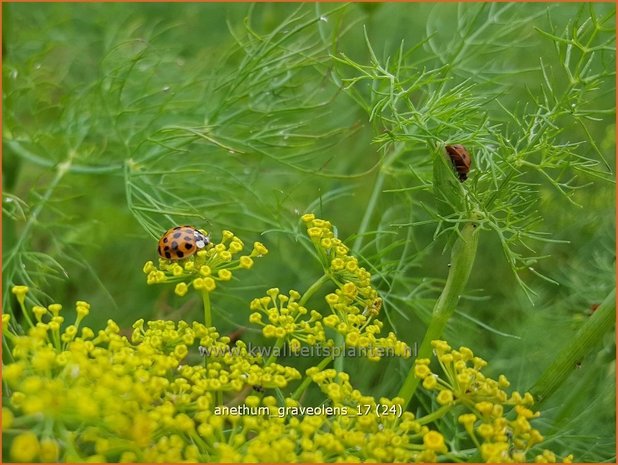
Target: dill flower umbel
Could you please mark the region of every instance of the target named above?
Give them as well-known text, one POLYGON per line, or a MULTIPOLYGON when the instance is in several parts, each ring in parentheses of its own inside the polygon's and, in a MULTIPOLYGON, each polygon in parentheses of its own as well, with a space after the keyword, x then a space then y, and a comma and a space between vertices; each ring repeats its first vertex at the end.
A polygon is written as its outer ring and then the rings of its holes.
POLYGON ((362 350, 371 361, 378 361, 383 355, 388 353, 405 358, 411 356, 411 348, 403 342, 398 340, 394 333, 390 332, 387 337, 377 337, 383 326, 383 322, 376 318, 381 304, 381 299, 374 300, 370 307, 360 308, 355 298, 357 288, 353 283, 347 282, 334 293, 328 294, 325 299, 331 310, 332 314, 323 319, 324 325, 333 329, 344 336, 346 346, 362 350))
POLYGON ((379 296, 377 291, 371 286, 371 274, 363 267, 359 265, 357 258, 351 255, 348 247, 339 239, 335 236, 332 225, 329 221, 316 218, 314 214, 305 214, 301 218, 307 229, 307 233, 313 244, 326 270, 328 270, 334 282, 342 289, 347 282, 354 286, 352 298, 361 308, 373 308, 379 296))
MULTIPOLYGON (((371 282, 371 274, 358 263, 358 259, 350 254, 349 248, 335 236, 332 224, 328 221, 316 218, 314 214, 305 214, 301 218, 307 229, 307 233, 313 244, 325 270, 325 276, 338 287, 324 298, 332 314, 322 318, 322 324, 343 336, 345 346, 363 354, 370 360, 376 361, 386 354, 408 358, 411 354, 411 349, 407 344, 398 340, 395 334, 391 332, 385 337, 378 337, 384 324, 378 319, 382 306, 382 300, 371 282)), ((329 344, 335 344, 330 339, 329 344)))
MULTIPOLYGON (((484 375, 482 371, 488 362, 477 356, 467 347, 462 347, 458 350, 451 348, 446 341, 434 340, 432 345, 440 367, 441 375, 431 371, 429 359, 416 359, 414 368, 416 376, 422 380, 422 386, 427 390, 436 392, 436 402, 448 409, 460 406, 469 412, 458 415, 458 421, 462 426, 478 449, 481 459, 486 462, 525 462, 530 451, 544 440, 540 432, 532 426, 531 421, 541 414, 530 409, 535 401, 530 393, 521 394, 515 391, 509 395, 505 390, 510 384, 504 374, 495 380, 484 375)), ((547 461, 556 462, 556 457, 552 452, 543 450, 542 455, 547 461)))
MULTIPOLYGON (((67 461, 140 462, 223 461, 226 453, 210 440, 238 422, 234 415, 215 415, 214 407, 221 404, 223 392, 238 393, 252 385, 282 389, 301 376, 296 369, 273 363, 265 364, 260 354, 251 354, 240 340, 232 347, 229 338, 220 336, 215 329, 197 322, 149 321, 138 320, 134 325, 132 337, 123 336, 116 322, 109 320, 105 328, 97 332, 87 327, 76 330, 77 322, 61 330, 53 328, 49 322, 61 317, 61 306, 53 305, 53 312, 41 311, 42 319, 23 336, 8 330, 4 335, 10 343, 12 362, 5 365, 2 377, 9 396, 3 411, 4 431, 11 439, 10 458, 15 461, 58 460, 67 461), (33 433, 38 422, 58 425, 54 430, 40 430, 40 435, 33 433)), ((88 303, 79 301, 77 318, 81 320, 88 303)))
POLYGON ((310 346, 320 343, 327 346, 332 344, 332 341, 328 341, 321 321, 322 315, 315 310, 309 310, 300 304, 301 294, 293 289, 286 295, 280 293, 279 289, 273 288, 268 290, 266 296, 254 299, 250 304, 250 308, 253 312, 250 316, 250 322, 262 326, 262 331, 265 337, 282 339, 288 343, 292 351, 298 351, 303 343, 310 346))
MULTIPOLYGON (((97 332, 85 326, 76 332, 77 321, 62 330, 51 327, 49 322, 62 316, 61 305, 54 305, 51 310, 41 311, 41 320, 23 336, 9 330, 5 333, 14 360, 4 366, 3 379, 9 398, 3 410, 4 436, 9 445, 9 459, 16 461, 178 462, 239 462, 272 461, 301 462, 350 461, 430 461, 445 451, 438 433, 418 424, 410 412, 397 413, 398 399, 376 401, 352 388, 347 374, 314 367, 308 374, 320 387, 333 405, 350 408, 345 414, 302 415, 300 402, 290 397, 280 398, 250 395, 243 399, 247 406, 264 408, 253 415, 242 415, 225 408, 224 394, 239 396, 250 385, 282 389, 301 377, 297 370, 274 362, 266 363, 259 354, 251 354, 240 340, 231 347, 229 338, 220 336, 216 329, 197 322, 136 321, 131 337, 124 336, 115 322, 109 320, 105 328, 97 332), (353 402, 362 402, 364 408, 396 408, 391 415, 358 414, 353 402), (56 424, 53 430, 37 429, 36 424, 56 424)), ((88 303, 80 301, 76 305, 80 322, 86 317, 88 303)))
POLYGON ((402 411, 403 399, 399 398, 389 399, 384 397, 379 399, 363 394, 351 385, 349 374, 332 369, 320 370, 311 367, 306 374, 315 382, 334 405, 347 409, 346 414, 332 420, 335 436, 345 449, 355 450, 353 455, 365 461, 394 462, 436 462, 440 455, 448 451, 442 434, 429 428, 418 421, 412 412, 402 411))

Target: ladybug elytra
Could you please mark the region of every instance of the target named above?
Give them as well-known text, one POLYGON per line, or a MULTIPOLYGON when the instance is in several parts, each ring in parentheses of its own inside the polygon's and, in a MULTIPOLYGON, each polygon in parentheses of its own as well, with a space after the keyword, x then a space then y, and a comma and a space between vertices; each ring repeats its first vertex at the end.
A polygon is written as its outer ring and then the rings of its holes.
POLYGON ((453 145, 446 145, 445 148, 456 171, 461 182, 465 181, 470 170, 471 162, 471 157, 469 153, 462 144, 455 144, 453 145))
POLYGON ((170 229, 163 234, 159 241, 157 250, 160 257, 170 260, 177 260, 188 257, 207 246, 210 242, 209 238, 204 234, 192 226, 184 225, 186 226, 178 226, 170 229))

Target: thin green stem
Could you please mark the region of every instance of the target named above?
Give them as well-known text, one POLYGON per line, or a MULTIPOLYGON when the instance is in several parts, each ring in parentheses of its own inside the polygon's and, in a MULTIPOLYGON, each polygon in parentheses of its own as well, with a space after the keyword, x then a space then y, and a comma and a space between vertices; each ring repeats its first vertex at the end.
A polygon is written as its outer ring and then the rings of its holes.
POLYGON ((206 327, 212 327, 212 316, 211 303, 210 299, 209 292, 205 290, 201 291, 204 310, 204 323, 206 327))
POLYGON ((35 324, 34 326, 33 320, 30 317, 27 309, 25 303, 25 299, 19 299, 19 304, 22 311, 22 313, 30 328, 34 328, 35 324))
POLYGON ((416 420, 419 424, 424 425, 432 422, 442 417, 454 408, 456 406, 453 404, 448 404, 441 407, 429 414, 419 418, 416 420))
MULTIPOLYGON (((432 317, 418 352, 417 359, 430 358, 432 351, 431 341, 441 337, 448 322, 455 310, 460 297, 466 286, 475 258, 478 244, 479 230, 476 222, 472 221, 464 225, 460 236, 454 244, 451 254, 451 266, 445 286, 432 312, 432 317)), ((399 392, 398 396, 404 399, 404 408, 407 407, 414 394, 419 382, 414 373, 414 366, 412 366, 399 392)))
POLYGON ((334 363, 334 367, 336 371, 340 372, 344 371, 344 351, 345 341, 344 336, 340 333, 335 334, 335 345, 339 348, 337 357, 335 359, 334 363))
POLYGON ((405 152, 405 145, 403 144, 393 150, 385 159, 376 177, 370 198, 366 209, 358 229, 356 238, 352 246, 352 250, 358 253, 362 247, 364 236, 367 231, 377 205, 385 181, 387 169, 401 154, 405 152))
POLYGON ((566 380, 575 370, 579 362, 588 354, 594 350, 605 333, 613 330, 616 316, 616 304, 615 300, 616 294, 614 289, 578 331, 573 339, 568 342, 552 363, 541 375, 530 390, 531 393, 539 404, 547 400, 566 380))
MULTIPOLYGON (((18 141, 14 140, 9 140, 4 142, 6 143, 16 155, 36 165, 47 168, 53 168, 58 164, 55 161, 39 156, 28 150, 18 141)), ((118 172, 122 170, 123 166, 121 163, 97 167, 97 166, 80 165, 72 164, 67 167, 67 172, 71 173, 90 174, 97 174, 114 172, 118 172)))
MULTIPOLYGON (((358 228, 357 236, 351 249, 358 253, 362 247, 364 238, 378 203, 386 177, 386 172, 385 168, 389 167, 405 150, 405 146, 402 144, 391 153, 384 161, 377 174, 369 200, 365 213, 358 228)), ((343 371, 344 360, 343 349, 335 360, 335 370, 339 371, 343 371)), ((345 342, 342 334, 337 333, 335 336, 335 346, 343 348, 345 342)))
MULTIPOLYGON (((363 245, 364 235, 367 231, 375 210, 377 207, 378 200, 382 192, 386 176, 386 170, 405 150, 405 145, 403 144, 392 151, 385 159, 376 177, 370 198, 366 209, 358 229, 357 235, 351 249, 358 253, 363 245)), ((341 350, 339 356, 335 359, 334 368, 338 371, 344 371, 344 363, 343 350, 341 350)), ((338 333, 335 337, 335 343, 337 347, 343 348, 345 343, 343 335, 338 333)))
POLYGON ((377 205, 378 199, 382 191, 385 179, 385 174, 382 168, 377 175, 369 201, 360 225, 354 242, 352 248, 356 253, 361 249, 364 238, 364 234, 366 233, 374 211, 377 205))
POLYGON ((278 338, 276 342, 272 349, 272 351, 269 357, 266 361, 264 365, 265 366, 267 366, 274 362, 278 357, 278 353, 284 342, 284 338, 278 338))
POLYGON ((31 213, 27 222, 24 228, 20 234, 17 242, 9 252, 3 262, 2 267, 3 273, 8 269, 9 265, 17 255, 24 242, 28 239, 32 228, 37 224, 39 215, 51 197, 52 194, 64 176, 69 170, 74 156, 74 152, 70 152, 67 159, 56 166, 56 173, 42 197, 41 200, 31 213))
POLYGON ((331 279, 330 275, 326 273, 323 275, 312 284, 302 296, 299 302, 299 306, 304 306, 309 299, 327 282, 331 279))
MULTIPOLYGON (((291 396, 291 399, 298 400, 311 383, 312 379, 308 376, 306 376, 301 383, 293 393, 291 396)), ((331 357, 326 357, 315 367, 320 371, 324 369, 329 364, 332 359, 331 357)))

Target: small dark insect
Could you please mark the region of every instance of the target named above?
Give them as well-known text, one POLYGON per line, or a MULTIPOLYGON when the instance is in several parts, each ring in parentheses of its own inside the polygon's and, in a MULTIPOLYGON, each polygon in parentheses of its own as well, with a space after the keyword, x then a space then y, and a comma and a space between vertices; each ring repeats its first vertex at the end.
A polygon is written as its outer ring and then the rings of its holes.
POLYGON ((470 170, 471 164, 471 157, 469 153, 462 144, 454 144, 452 145, 446 145, 446 150, 457 173, 460 181, 463 182, 467 179, 467 176, 470 170))
POLYGON ((264 393, 265 391, 263 387, 258 385, 254 385, 253 387, 252 385, 253 390, 259 393, 264 393))
POLYGON ((244 329, 246 328, 238 328, 232 332, 227 335, 228 336, 230 340, 228 344, 233 347, 235 343, 240 340, 241 337, 246 330, 244 329))

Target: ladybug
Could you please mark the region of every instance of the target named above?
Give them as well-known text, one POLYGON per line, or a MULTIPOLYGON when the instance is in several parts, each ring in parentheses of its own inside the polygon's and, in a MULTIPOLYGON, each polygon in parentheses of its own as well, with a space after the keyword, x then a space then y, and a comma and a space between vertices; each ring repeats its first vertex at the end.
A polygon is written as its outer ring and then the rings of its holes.
POLYGON ((450 158, 453 165, 458 174, 459 180, 463 183, 467 178, 467 176, 470 170, 471 162, 471 157, 469 153, 462 144, 455 144, 453 145, 446 145, 446 149, 447 153, 450 158))
POLYGON ((207 246, 210 242, 209 238, 192 226, 185 225, 172 228, 165 232, 159 241, 157 250, 160 257, 170 260, 177 260, 188 257, 197 251, 207 246))

